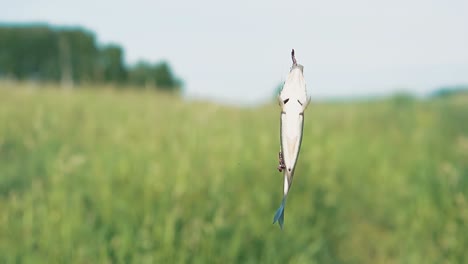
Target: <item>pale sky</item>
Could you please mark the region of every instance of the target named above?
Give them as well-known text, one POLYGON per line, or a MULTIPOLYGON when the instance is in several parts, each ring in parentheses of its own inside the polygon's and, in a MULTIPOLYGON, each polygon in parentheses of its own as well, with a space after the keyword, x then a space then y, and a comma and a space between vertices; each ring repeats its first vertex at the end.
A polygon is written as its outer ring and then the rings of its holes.
POLYGON ((402 0, 384 1, 366 0, 344 1, 224 1, 214 0, 180 1, 154 1, 83 0, 77 1, 55 0, 0 0, 0 22, 44 22, 56 25, 80 25, 96 33, 99 43, 118 43, 124 48, 126 63, 135 63, 139 58, 155 62, 166 59, 177 75, 184 79, 187 96, 233 103, 254 103, 269 100, 278 84, 284 80, 291 64, 290 51, 294 47, 298 62, 304 65, 304 72, 309 93, 316 99, 335 97, 379 95, 405 90, 421 95, 426 94, 441 85, 468 84, 468 0, 402 0))

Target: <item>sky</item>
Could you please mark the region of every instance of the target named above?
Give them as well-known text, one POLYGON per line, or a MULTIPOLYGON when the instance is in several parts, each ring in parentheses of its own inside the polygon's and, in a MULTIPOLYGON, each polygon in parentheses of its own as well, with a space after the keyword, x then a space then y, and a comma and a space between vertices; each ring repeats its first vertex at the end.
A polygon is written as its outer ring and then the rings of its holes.
POLYGON ((442 85, 468 84, 468 0, 402 0, 384 1, 366 0, 344 1, 276 1, 272 0, 244 1, 199 0, 195 1, 89 0, 72 1, 62 0, 0 0, 0 22, 13 23, 43 22, 56 25, 81 26, 96 33, 98 43, 118 43, 125 49, 125 62, 131 64, 143 59, 153 62, 168 61, 174 71, 185 83, 185 95, 189 98, 199 98, 237 104, 253 104, 271 100, 276 89, 285 79, 291 65, 290 51, 294 47, 298 63, 303 65, 308 91, 313 100, 382 95, 405 91, 424 96, 442 85))

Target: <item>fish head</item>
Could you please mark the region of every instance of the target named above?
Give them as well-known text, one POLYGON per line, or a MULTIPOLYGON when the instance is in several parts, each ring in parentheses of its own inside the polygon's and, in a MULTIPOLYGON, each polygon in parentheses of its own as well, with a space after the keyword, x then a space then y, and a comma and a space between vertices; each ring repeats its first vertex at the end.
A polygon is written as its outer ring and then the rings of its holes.
POLYGON ((289 73, 281 91, 278 98, 280 106, 283 108, 289 99, 299 100, 301 105, 306 106, 308 100, 305 81, 303 73, 303 66, 298 64, 292 67, 289 73))

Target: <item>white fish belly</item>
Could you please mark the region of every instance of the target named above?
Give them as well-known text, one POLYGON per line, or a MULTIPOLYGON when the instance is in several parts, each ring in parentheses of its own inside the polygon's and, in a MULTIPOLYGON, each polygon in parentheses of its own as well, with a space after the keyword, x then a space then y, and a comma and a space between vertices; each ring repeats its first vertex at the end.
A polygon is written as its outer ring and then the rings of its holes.
POLYGON ((298 158, 302 138, 303 124, 303 116, 298 112, 290 111, 294 113, 287 112, 281 115, 281 146, 285 165, 288 172, 293 172, 298 158))

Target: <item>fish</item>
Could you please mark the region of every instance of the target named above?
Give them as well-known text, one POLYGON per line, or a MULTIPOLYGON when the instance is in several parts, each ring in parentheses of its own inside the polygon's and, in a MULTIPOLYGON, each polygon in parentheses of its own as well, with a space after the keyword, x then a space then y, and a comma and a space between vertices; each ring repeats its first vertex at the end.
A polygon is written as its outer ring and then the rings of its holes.
POLYGON ((303 73, 304 67, 296 62, 294 49, 292 49, 291 55, 293 63, 285 82, 278 96, 278 102, 281 108, 280 121, 280 145, 279 160, 280 164, 278 170, 283 173, 284 178, 283 187, 283 198, 281 203, 274 216, 273 224, 278 222, 282 230, 284 223, 284 214, 287 196, 290 191, 301 146, 303 134, 304 120, 304 112, 311 101, 307 94, 306 84, 303 73))

